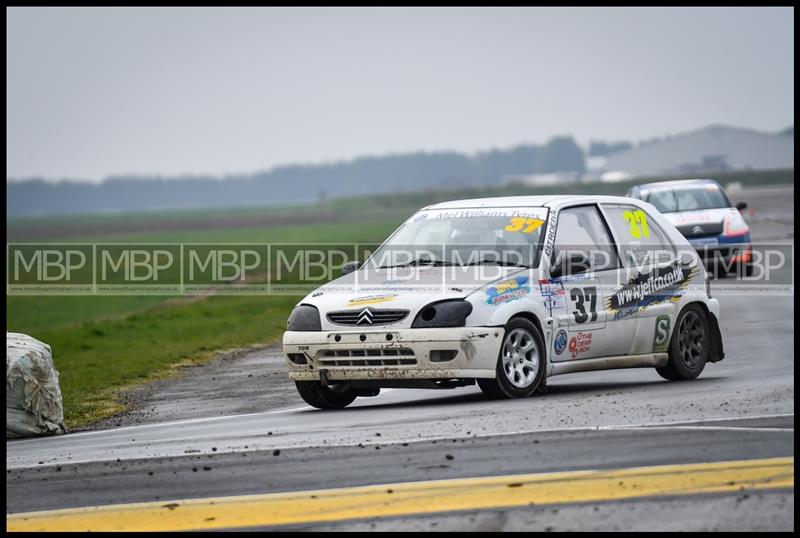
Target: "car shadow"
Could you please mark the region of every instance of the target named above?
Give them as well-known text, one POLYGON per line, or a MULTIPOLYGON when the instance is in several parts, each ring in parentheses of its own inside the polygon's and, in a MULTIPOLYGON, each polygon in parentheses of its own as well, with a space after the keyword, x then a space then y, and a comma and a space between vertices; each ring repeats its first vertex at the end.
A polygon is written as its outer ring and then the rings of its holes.
MULTIPOLYGON (((599 381, 559 382, 547 386, 546 392, 537 392, 533 398, 544 401, 550 396, 579 395, 617 390, 636 389, 661 386, 684 386, 704 384, 714 381, 719 381, 721 377, 702 377, 697 379, 688 381, 669 381, 661 379, 625 381, 627 380, 611 381, 603 380, 599 381)), ((354 412, 377 409, 397 409, 430 406, 454 406, 467 403, 486 402, 495 402, 501 404, 507 400, 493 400, 485 396, 478 388, 474 387, 474 392, 451 395, 441 394, 448 389, 419 389, 420 392, 427 391, 431 396, 405 401, 383 402, 379 398, 359 398, 359 405, 337 410, 327 410, 324 412, 354 412)), ((303 412, 313 412, 311 409, 303 412)))
POLYGON ((678 385, 685 386, 690 383, 695 384, 704 384, 711 381, 720 380, 716 377, 702 377, 694 380, 678 381, 670 381, 662 379, 642 380, 624 381, 626 380, 614 381, 601 381, 561 382, 548 385, 546 395, 578 394, 585 393, 591 393, 614 390, 619 390, 660 386, 678 385))

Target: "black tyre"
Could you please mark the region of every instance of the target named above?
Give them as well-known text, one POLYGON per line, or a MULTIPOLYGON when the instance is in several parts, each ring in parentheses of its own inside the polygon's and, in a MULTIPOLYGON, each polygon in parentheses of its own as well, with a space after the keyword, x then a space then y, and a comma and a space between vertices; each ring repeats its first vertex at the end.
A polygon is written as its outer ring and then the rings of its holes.
POLYGON ((330 386, 323 385, 319 382, 313 381, 295 381, 296 387, 298 392, 304 401, 311 406, 321 409, 340 409, 345 407, 351 403, 356 399, 357 395, 355 390, 345 383, 340 383, 330 386))
POLYGON ((698 377, 703 370, 708 359, 711 344, 708 318, 705 312, 699 305, 690 304, 679 314, 668 349, 669 357, 667 365, 656 369, 663 378, 670 380, 689 380, 698 377))
POLYGON ((542 384, 544 379, 546 354, 542 336, 534 324, 523 318, 514 318, 508 322, 505 328, 505 335, 502 343, 497 362, 495 379, 477 379, 480 388, 486 395, 492 398, 519 398, 531 396, 542 384))

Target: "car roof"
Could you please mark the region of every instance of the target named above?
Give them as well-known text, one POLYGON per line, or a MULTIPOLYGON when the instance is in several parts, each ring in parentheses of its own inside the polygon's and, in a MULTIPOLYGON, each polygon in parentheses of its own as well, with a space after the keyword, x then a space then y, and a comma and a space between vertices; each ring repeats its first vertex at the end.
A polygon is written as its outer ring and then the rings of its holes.
POLYGON ((566 205, 574 203, 621 203, 630 204, 638 201, 629 197, 617 196, 577 195, 539 195, 537 196, 518 196, 481 198, 456 200, 434 204, 421 208, 425 210, 436 209, 494 208, 535 207, 550 207, 566 205))
POLYGON ((648 190, 675 187, 687 187, 696 185, 700 186, 703 185, 711 185, 720 186, 718 181, 711 179, 685 179, 683 180, 670 180, 637 185, 638 188, 642 190, 648 190))

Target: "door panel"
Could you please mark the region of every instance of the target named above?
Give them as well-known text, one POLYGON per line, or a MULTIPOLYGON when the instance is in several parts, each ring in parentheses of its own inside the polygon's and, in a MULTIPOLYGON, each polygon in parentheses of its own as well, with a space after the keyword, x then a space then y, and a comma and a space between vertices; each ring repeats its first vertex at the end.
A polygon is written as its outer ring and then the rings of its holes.
POLYGON ((558 216, 558 227, 552 259, 563 259, 568 256, 560 253, 570 250, 578 251, 584 250, 588 253, 587 260, 590 265, 589 271, 566 275, 551 280, 563 287, 564 297, 553 346, 552 360, 556 362, 622 355, 630 353, 634 341, 637 325, 634 319, 614 319, 614 312, 609 309, 608 293, 615 287, 619 277, 619 266, 611 236, 596 206, 584 206, 563 209, 558 216))

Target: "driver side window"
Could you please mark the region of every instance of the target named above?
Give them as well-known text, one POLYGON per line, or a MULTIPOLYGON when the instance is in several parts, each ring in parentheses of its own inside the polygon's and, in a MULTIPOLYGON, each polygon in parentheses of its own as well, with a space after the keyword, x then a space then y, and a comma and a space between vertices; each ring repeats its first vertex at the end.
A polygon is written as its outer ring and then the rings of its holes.
POLYGON ((558 225, 551 262, 552 265, 559 268, 561 275, 568 275, 591 271, 599 271, 618 268, 618 262, 614 246, 600 214, 595 206, 581 206, 561 210, 558 216, 558 225))

